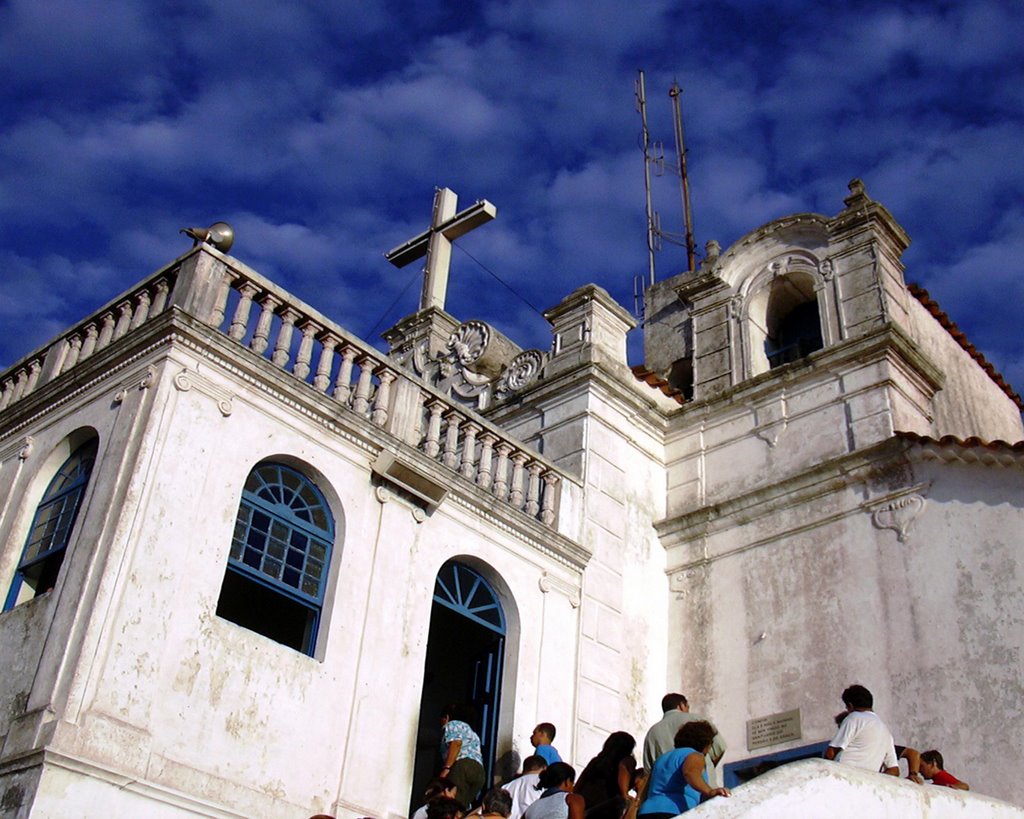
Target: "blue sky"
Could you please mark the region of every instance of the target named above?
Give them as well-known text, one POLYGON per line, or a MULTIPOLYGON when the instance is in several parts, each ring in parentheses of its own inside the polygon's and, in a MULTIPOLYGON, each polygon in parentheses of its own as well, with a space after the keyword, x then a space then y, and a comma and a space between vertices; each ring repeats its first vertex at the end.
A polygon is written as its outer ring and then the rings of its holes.
MULTIPOLYGON (((462 247, 541 310, 593 280, 631 309, 633 277, 646 269, 642 174, 633 88, 637 68, 646 69, 652 135, 673 149, 669 87, 674 76, 681 83, 698 246, 716 238, 724 247, 766 221, 797 211, 838 212, 850 178, 860 177, 912 235, 906 278, 925 287, 1018 391, 1024 386, 1024 341, 1019 316, 1024 295, 1024 16, 1011 0, 962 0, 956 3, 644 2, 541 0, 274 3, 263 0, 200 2, 5 0, 0 10, 0 366, 7 366, 189 247, 178 228, 226 219, 236 227, 234 254, 359 335, 376 334, 417 307, 419 264, 396 271, 381 254, 427 227, 435 185, 454 188, 463 206, 483 197, 497 205, 499 219, 459 240, 462 247)), ((545 321, 457 248, 448 306, 457 317, 488 319, 526 346, 548 346, 545 321)), ((654 181, 657 205, 667 230, 680 226, 678 187, 665 176, 654 181)), ((686 254, 668 246, 658 257, 659 278, 682 270, 686 254)))

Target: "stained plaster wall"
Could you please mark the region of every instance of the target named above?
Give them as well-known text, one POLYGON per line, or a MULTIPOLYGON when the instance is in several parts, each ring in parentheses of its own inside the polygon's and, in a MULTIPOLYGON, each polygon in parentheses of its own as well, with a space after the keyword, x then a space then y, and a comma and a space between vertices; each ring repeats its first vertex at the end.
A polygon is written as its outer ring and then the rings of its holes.
POLYGON ((713 717, 731 747, 726 761, 826 740, 835 732, 831 716, 841 708, 839 694, 846 685, 858 681, 873 690, 877 709, 900 743, 923 749, 939 746, 951 768, 982 792, 1022 804, 1024 791, 1013 774, 1024 762, 1012 735, 1016 727, 1012 718, 1024 697, 1018 675, 1024 628, 1019 532, 1024 530, 1020 469, 923 466, 898 460, 877 463, 857 482, 816 496, 773 501, 687 533, 669 551, 672 590, 669 659, 691 669, 697 709, 713 717), (746 750, 746 721, 795 708, 801 709, 802 739, 769 748, 746 750), (923 512, 912 521, 902 543, 894 529, 880 528, 871 511, 895 491, 923 496, 923 512), (978 756, 977 749, 995 744, 1003 751, 978 756))
POLYGON ((665 487, 662 413, 679 405, 636 381, 625 362, 625 336, 633 321, 602 289, 589 286, 573 293, 547 314, 563 341, 545 371, 546 378, 521 396, 515 405, 499 410, 491 418, 518 437, 533 444, 551 460, 581 477, 584 489, 578 520, 582 544, 593 553, 583 574, 577 708, 571 720, 576 732, 574 761, 579 768, 589 761, 612 731, 627 730, 641 742, 646 728, 660 716, 659 702, 667 687, 677 686, 677 677, 665 664, 667 585, 664 569, 664 553, 651 522, 664 516, 665 487))
MULTIPOLYGON (((403 501, 380 502, 370 480, 371 449, 363 439, 329 436, 318 422, 178 349, 166 364, 158 362, 156 383, 140 393, 154 408, 139 415, 132 439, 140 451, 131 489, 120 504, 103 504, 109 464, 98 460, 93 480, 95 498, 83 511, 81 544, 91 543, 95 519, 111 514, 117 533, 108 539, 95 604, 78 609, 92 648, 84 660, 67 671, 73 679, 50 749, 153 786, 147 795, 186 794, 246 815, 289 816, 324 811, 347 815, 404 815, 408 797, 434 577, 446 558, 469 554, 502 591, 510 624, 499 754, 524 743, 540 714, 566 726, 573 718, 579 612, 570 601, 579 590, 579 572, 549 556, 528 540, 452 500, 419 525, 403 501), (309 658, 214 616, 242 486, 251 468, 266 457, 302 466, 326 493, 335 514, 339 533, 316 657, 309 658), (173 377, 186 370, 191 386, 183 390, 173 377), (217 404, 227 396, 231 413, 224 417, 217 404)), ((17 640, 24 631, 25 611, 42 610, 46 597, 0 617, 0 641, 17 640)), ((104 441, 109 427, 92 416, 111 413, 109 396, 101 396, 81 418, 68 412, 70 426, 89 418, 104 441)), ((64 793, 57 785, 38 796, 39 810, 57 810, 64 793)), ((69 559, 74 568, 90 551, 75 544, 69 559)), ((69 587, 79 579, 67 564, 61 576, 69 587)), ((573 754, 571 732, 562 746, 573 754)))
POLYGON ((119 518, 117 513, 132 491, 131 473, 138 456, 137 432, 149 404, 150 392, 139 387, 149 376, 144 364, 135 364, 96 389, 76 396, 55 406, 29 406, 24 420, 14 426, 3 445, 0 473, 13 479, 3 484, 4 515, 0 527, 0 579, 5 595, 14 576, 37 505, 51 478, 66 456, 59 448, 73 433, 95 433, 99 443, 94 474, 83 500, 84 506, 54 590, 0 615, 0 641, 8 659, 2 672, 3 757, 9 759, 24 754, 46 742, 54 729, 54 715, 68 708, 79 660, 95 650, 95 635, 90 628, 90 607, 103 597, 99 578, 113 563, 106 546, 117 537, 119 518))
POLYGON ((563 466, 572 461, 585 484, 578 522, 582 532, 581 542, 592 554, 583 575, 578 681, 574 684, 578 705, 569 722, 575 726, 575 754, 566 758, 583 767, 612 731, 627 730, 639 739, 654 720, 668 675, 664 653, 667 582, 664 573, 664 552, 650 523, 664 514, 664 474, 659 436, 644 415, 649 406, 630 390, 607 389, 610 383, 601 377, 575 379, 571 389, 560 380, 537 388, 529 396, 525 410, 501 419, 500 423, 522 439, 533 439, 549 459, 563 466))

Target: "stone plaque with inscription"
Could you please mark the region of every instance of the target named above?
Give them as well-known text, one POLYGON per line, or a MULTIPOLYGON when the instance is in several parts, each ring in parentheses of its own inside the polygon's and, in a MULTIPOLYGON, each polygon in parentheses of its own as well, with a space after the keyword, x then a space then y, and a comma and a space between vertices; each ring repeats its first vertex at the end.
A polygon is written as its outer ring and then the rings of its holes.
POLYGON ((753 750, 802 738, 799 709, 791 710, 747 721, 747 750, 753 750))

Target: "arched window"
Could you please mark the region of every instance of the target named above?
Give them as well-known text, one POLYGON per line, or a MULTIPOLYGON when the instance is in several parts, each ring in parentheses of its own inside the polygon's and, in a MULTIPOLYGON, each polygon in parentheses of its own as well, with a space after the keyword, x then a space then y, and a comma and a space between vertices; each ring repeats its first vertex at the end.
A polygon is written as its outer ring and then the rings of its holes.
POLYGON ((308 655, 314 652, 335 530, 333 517, 322 493, 305 475, 290 467, 276 463, 264 463, 252 470, 245 485, 236 521, 228 563, 217 608, 217 615, 308 655))
POLYGON ((97 440, 93 438, 77 448, 60 467, 50 482, 36 510, 15 576, 4 606, 4 611, 51 590, 55 585, 91 474, 98 447, 97 440))
POLYGON ((811 299, 792 303, 792 299, 786 299, 785 304, 774 309, 774 304, 769 306, 768 337, 765 343, 765 351, 770 367, 774 368, 806 356, 822 348, 823 344, 818 305, 812 294, 811 299))
POLYGON ((824 347, 824 337, 815 274, 812 266, 804 260, 789 259, 785 271, 773 271, 770 276, 762 278, 752 288, 747 307, 749 348, 749 375, 757 375, 806 356, 824 347))

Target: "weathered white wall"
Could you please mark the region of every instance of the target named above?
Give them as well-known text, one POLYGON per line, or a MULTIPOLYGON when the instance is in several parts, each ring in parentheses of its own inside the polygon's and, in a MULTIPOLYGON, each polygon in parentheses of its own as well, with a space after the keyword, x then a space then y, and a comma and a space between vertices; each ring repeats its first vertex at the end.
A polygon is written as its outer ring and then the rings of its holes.
MULTIPOLYGON (((76 612, 79 638, 91 650, 65 670, 67 691, 57 699, 43 692, 57 713, 51 749, 146 786, 107 804, 146 798, 154 790, 211 803, 242 815, 293 816, 323 811, 347 815, 404 815, 408 801, 434 579, 445 559, 464 555, 494 580, 511 621, 499 752, 527 749, 530 731, 540 716, 568 728, 573 721, 580 624, 579 574, 509 527, 499 526, 453 497, 421 524, 397 498, 382 503, 370 482, 371 445, 326 432, 319 421, 180 351, 165 363, 156 360, 157 382, 133 396, 141 408, 128 423, 139 467, 114 479, 107 468, 120 452, 97 462, 90 491, 98 499, 82 510, 83 531, 61 575, 67 588, 80 588, 87 572, 96 590, 93 604, 76 612), (339 532, 316 655, 313 659, 214 616, 243 482, 261 459, 282 460, 301 468, 314 478, 331 503, 339 532), (104 503, 114 482, 125 488, 123 503, 104 503), (192 386, 183 390, 172 377, 187 370, 192 386), (223 415, 216 402, 228 398, 231 414, 223 415)), ((55 595, 46 596, 0 617, 0 644, 18 645, 55 595)), ((56 784, 39 792, 38 810, 59 812, 98 786, 75 779, 74 789, 56 784)), ((16 693, 34 676, 31 639, 4 673, 16 693)), ((108 395, 95 397, 95 413, 117 416, 108 395)), ((108 424, 92 419, 101 436, 101 452, 110 452, 108 424)), ((571 758, 574 748, 571 729, 559 742, 571 758)), ((63 610, 75 613, 73 594, 63 610)))
POLYGON ((1024 791, 1013 771, 1024 767, 1013 718, 1024 696, 1019 677, 1019 658, 1024 652, 1024 618, 1019 533, 1024 530, 1024 476, 1019 468, 925 462, 889 458, 862 470, 845 488, 837 488, 835 475, 809 497, 756 495, 740 511, 695 530, 669 552, 672 587, 670 658, 693 670, 699 707, 715 720, 731 747, 726 762, 826 740, 835 732, 831 716, 841 708, 840 692, 857 681, 874 691, 876 708, 901 744, 942 750, 949 768, 983 792, 1024 804, 1024 791), (748 752, 745 731, 747 720, 800 708, 803 739, 748 752), (979 756, 976 749, 995 741, 1003 751, 979 756), (886 522, 906 522, 904 541, 886 522), (878 512, 895 497, 896 517, 878 512))

